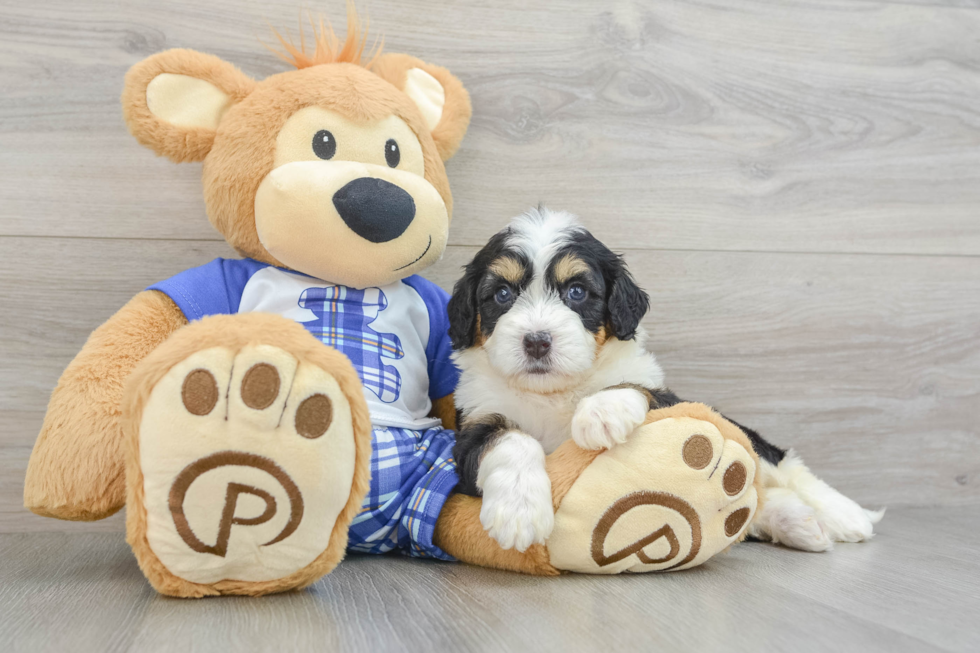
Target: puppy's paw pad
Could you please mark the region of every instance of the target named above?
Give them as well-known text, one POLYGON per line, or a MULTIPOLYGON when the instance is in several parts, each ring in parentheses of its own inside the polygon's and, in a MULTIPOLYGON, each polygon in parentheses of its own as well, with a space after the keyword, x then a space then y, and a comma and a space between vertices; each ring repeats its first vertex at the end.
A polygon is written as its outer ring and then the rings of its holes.
POLYGON ((607 448, 623 443, 632 432, 644 422, 649 408, 648 400, 638 391, 626 388, 618 388, 600 392, 585 398, 580 401, 572 420, 572 438, 581 448, 593 450, 607 448))

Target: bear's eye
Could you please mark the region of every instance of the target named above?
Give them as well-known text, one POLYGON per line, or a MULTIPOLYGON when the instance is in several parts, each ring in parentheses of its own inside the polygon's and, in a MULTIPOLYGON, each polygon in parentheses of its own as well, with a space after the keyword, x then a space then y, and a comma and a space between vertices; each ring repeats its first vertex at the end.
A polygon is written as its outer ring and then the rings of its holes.
POLYGON ((389 139, 385 145, 385 156, 387 164, 392 168, 397 167, 400 161, 400 151, 397 142, 393 139, 389 139))
POLYGON ((320 130, 314 135, 312 143, 312 148, 315 154, 321 159, 330 159, 336 154, 336 141, 332 133, 326 130, 320 130))

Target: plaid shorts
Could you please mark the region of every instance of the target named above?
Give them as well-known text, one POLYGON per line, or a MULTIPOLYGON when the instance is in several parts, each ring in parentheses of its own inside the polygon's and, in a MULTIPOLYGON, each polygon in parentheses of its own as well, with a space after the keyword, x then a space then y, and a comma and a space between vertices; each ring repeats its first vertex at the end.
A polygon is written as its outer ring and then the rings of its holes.
POLYGON ((458 482, 455 462, 451 456, 456 437, 453 431, 436 428, 419 431, 394 427, 374 427, 371 465, 371 486, 360 511, 349 528, 348 551, 378 554, 396 550, 411 556, 434 558, 451 561, 455 559, 433 544, 432 540, 436 521, 446 500, 458 482))

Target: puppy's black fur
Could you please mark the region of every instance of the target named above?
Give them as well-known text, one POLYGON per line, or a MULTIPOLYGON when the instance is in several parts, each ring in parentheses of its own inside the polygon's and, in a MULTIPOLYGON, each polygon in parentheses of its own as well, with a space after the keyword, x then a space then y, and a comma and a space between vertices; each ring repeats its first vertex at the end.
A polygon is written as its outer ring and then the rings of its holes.
POLYGON ((465 266, 463 275, 456 283, 447 309, 450 323, 449 333, 453 348, 457 350, 471 347, 476 344, 478 317, 480 321, 480 330, 485 337, 492 332, 497 319, 506 311, 509 306, 492 306, 490 300, 496 289, 490 267, 493 262, 506 256, 512 258, 527 269, 527 261, 522 253, 507 248, 506 241, 510 233, 509 228, 493 236, 485 247, 479 251, 473 260, 465 266))
POLYGON ((473 496, 480 496, 481 492, 476 484, 479 470, 479 465, 485 451, 492 447, 496 439, 511 429, 517 428, 502 415, 494 414, 473 420, 458 422, 460 426, 453 452, 460 481, 456 488, 456 492, 473 496))
POLYGON ((621 256, 613 252, 590 233, 584 230, 571 234, 571 242, 556 255, 549 271, 549 282, 555 284, 554 266, 566 254, 580 259, 592 269, 592 283, 601 301, 602 314, 601 321, 597 313, 583 315, 584 326, 594 332, 603 324, 609 324, 614 335, 621 340, 628 340, 633 338, 642 318, 649 310, 649 296, 636 283, 621 256))

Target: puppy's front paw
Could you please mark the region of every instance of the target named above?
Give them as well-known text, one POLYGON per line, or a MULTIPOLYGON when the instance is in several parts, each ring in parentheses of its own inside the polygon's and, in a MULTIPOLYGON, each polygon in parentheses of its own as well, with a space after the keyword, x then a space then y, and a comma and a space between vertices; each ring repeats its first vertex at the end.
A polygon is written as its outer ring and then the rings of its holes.
POLYGON ((485 454, 480 464, 477 483, 482 492, 481 523, 490 536, 505 549, 515 548, 523 552, 533 544, 543 544, 553 529, 554 517, 550 479, 546 472, 544 451, 539 442, 522 432, 510 431, 501 436, 485 454))
POLYGON ((602 391, 581 400, 572 419, 572 438, 580 448, 593 450, 607 448, 626 441, 627 437, 645 421, 649 406, 649 400, 639 391, 627 388, 619 388, 602 391))
POLYGON ((490 536, 505 549, 515 548, 522 552, 533 544, 543 544, 553 529, 554 519, 550 479, 542 469, 520 475, 500 470, 487 480, 483 493, 483 500, 480 518, 483 526, 490 536))

